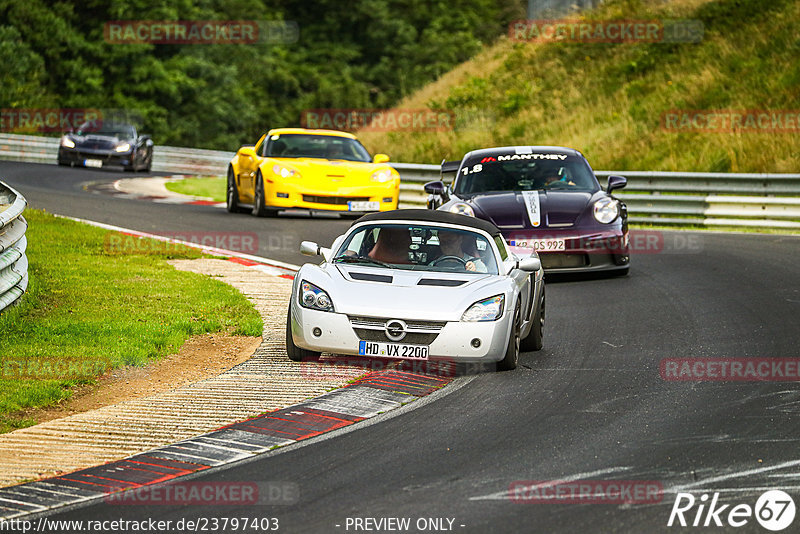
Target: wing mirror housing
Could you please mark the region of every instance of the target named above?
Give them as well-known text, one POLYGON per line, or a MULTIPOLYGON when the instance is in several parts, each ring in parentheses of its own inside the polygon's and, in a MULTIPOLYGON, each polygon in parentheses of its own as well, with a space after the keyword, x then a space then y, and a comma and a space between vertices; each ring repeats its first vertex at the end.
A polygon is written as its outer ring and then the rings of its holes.
POLYGON ((373 159, 373 163, 379 164, 382 163, 386 163, 390 161, 390 157, 386 154, 380 153, 374 155, 373 159))
POLYGON ((627 180, 625 177, 617 175, 610 175, 608 178, 608 182, 606 192, 610 194, 613 190, 620 189, 624 188, 627 184, 627 180))
POLYGON ((446 187, 442 181, 432 181, 424 184, 424 189, 425 193, 435 195, 444 196, 446 191, 446 187))
POLYGON ((531 256, 522 259, 517 262, 517 268, 527 272, 535 272, 541 269, 541 263, 540 258, 531 256))
POLYGON ((309 241, 302 241, 300 245, 300 253, 304 255, 311 256, 317 256, 321 254, 321 247, 317 243, 309 241))
POLYGON ((255 151, 255 147, 253 146, 245 146, 241 148, 240 148, 238 152, 239 155, 249 157, 255 159, 257 158, 257 155, 255 151))

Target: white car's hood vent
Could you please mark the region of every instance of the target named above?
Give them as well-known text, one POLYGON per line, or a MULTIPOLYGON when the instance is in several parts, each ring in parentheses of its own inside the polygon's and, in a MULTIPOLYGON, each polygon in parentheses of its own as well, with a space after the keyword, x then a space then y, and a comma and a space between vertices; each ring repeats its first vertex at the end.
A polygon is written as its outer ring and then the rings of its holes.
POLYGON ((349 275, 352 279, 362 281, 366 281, 386 283, 392 283, 394 277, 390 276, 371 273, 354 272, 350 271, 349 275))
POLYGON ((423 286, 432 286, 453 287, 457 287, 463 285, 467 280, 449 279, 443 279, 425 278, 421 278, 417 284, 423 286))

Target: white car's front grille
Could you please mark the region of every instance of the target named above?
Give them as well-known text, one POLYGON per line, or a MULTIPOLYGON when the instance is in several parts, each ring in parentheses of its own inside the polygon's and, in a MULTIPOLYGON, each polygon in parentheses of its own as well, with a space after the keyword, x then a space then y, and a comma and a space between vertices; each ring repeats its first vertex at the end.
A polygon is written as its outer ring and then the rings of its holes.
MULTIPOLYGON (((384 330, 386 323, 394 318, 379 318, 356 316, 348 316, 351 324, 354 328, 358 327, 363 328, 379 330, 384 330)), ((439 332, 445 326, 446 322, 442 321, 416 321, 406 320, 405 322, 409 332, 413 331, 435 333, 439 332)))

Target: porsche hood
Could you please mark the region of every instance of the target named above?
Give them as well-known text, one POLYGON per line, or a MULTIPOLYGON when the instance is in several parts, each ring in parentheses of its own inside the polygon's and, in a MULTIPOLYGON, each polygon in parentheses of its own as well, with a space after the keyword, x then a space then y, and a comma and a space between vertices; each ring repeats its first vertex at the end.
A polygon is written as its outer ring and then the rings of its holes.
POLYGON ((502 229, 531 229, 552 227, 557 228, 574 226, 579 223, 582 216, 589 213, 595 194, 590 192, 562 191, 515 191, 502 193, 493 193, 489 195, 476 195, 470 199, 470 203, 486 218, 502 229))

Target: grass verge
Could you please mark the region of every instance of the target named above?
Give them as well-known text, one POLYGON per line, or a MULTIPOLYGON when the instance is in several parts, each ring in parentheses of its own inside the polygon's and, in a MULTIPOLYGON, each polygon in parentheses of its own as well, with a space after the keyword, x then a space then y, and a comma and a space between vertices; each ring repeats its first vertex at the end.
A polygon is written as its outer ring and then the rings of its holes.
POLYGON ((217 202, 226 202, 226 177, 192 177, 187 179, 166 182, 165 186, 170 191, 182 194, 209 198, 217 202))
POLYGON ((134 246, 112 247, 110 243, 119 242, 118 234, 64 219, 37 210, 29 210, 24 213, 30 225, 27 231, 30 285, 20 304, 2 313, 0 319, 0 433, 34 424, 20 415, 24 410, 48 406, 69 398, 73 387, 91 382, 111 369, 123 366, 142 366, 159 358, 176 352, 188 337, 205 333, 225 332, 234 335, 261 336, 263 324, 259 315, 243 295, 223 282, 193 273, 177 271, 166 262, 171 259, 202 257, 198 251, 143 239, 134 246))

